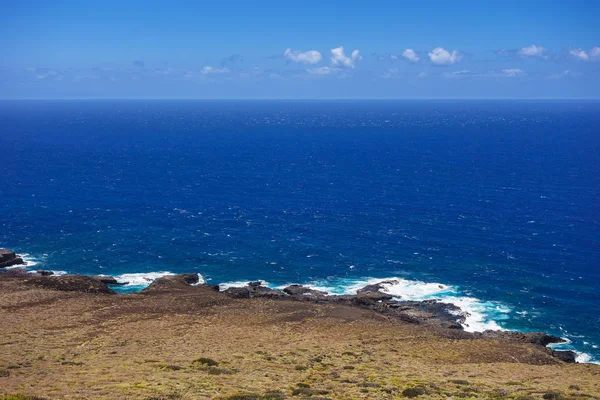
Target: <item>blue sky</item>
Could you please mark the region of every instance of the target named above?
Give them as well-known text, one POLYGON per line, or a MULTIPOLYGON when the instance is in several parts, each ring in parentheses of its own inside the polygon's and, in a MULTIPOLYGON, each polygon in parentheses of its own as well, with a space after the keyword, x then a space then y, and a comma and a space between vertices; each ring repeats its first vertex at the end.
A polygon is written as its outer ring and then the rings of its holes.
POLYGON ((587 0, 519 1, 384 1, 367 2, 350 1, 239 1, 217 2, 189 1, 12 1, 0 0, 0 98, 600 98, 600 1, 587 0))

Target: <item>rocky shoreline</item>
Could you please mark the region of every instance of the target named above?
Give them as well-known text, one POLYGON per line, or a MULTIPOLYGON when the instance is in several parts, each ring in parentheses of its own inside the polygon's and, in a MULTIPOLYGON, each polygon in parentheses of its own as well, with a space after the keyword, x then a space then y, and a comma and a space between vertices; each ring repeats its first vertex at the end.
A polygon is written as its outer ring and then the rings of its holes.
POLYGON ((25 264, 24 260, 20 257, 16 255, 13 251, 6 249, 0 249, 0 269, 11 266, 17 265, 21 265, 25 264))
MULTIPOLYGON (((197 274, 180 274, 161 277, 155 280, 138 294, 145 295, 160 292, 192 292, 200 288, 218 292, 232 299, 261 299, 309 302, 319 304, 349 306, 371 311, 401 323, 425 326, 439 330, 441 335, 457 339, 491 339, 508 343, 531 344, 542 348, 550 355, 566 363, 576 363, 576 353, 568 350, 556 351, 546 347, 551 344, 565 342, 564 339, 541 332, 526 333, 507 331, 464 332, 465 313, 457 306, 435 300, 417 301, 406 301, 385 293, 385 285, 397 283, 392 281, 383 281, 363 287, 354 295, 332 295, 300 285, 290 285, 281 290, 265 287, 261 281, 248 282, 244 287, 230 287, 221 291, 219 285, 198 284, 199 279, 197 274)), ((39 270, 34 272, 13 266, 25 263, 20 257, 10 250, 0 248, 0 279, 16 280, 26 285, 31 285, 52 290, 110 295, 118 295, 111 287, 125 284, 109 276, 63 275, 57 277, 50 271, 39 270), (14 267, 6 270, 7 266, 14 267)))

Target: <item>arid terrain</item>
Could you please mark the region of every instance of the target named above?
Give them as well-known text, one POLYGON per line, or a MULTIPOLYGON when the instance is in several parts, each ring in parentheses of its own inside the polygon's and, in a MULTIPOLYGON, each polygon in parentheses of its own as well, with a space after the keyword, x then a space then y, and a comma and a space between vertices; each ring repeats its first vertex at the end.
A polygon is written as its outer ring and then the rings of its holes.
POLYGON ((69 291, 59 285, 41 283, 43 278, 29 279, 2 277, 0 283, 0 399, 305 399, 385 399, 408 398, 433 399, 600 399, 600 366, 591 364, 568 364, 553 356, 548 348, 531 343, 468 335, 460 330, 410 322, 366 308, 344 304, 261 297, 246 299, 233 298, 208 286, 190 286, 178 279, 157 281, 143 293, 124 295, 103 292, 103 288, 91 283, 87 291, 69 291))

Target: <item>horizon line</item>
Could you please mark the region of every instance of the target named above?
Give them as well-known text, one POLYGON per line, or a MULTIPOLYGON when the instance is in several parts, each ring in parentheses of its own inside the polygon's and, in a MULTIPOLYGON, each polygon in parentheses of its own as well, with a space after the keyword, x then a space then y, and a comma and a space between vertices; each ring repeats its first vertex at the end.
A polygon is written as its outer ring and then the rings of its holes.
POLYGON ((337 98, 333 97, 329 98, 288 98, 284 97, 262 98, 258 97, 254 98, 233 97, 219 98, 155 97, 51 97, 23 97, 21 98, 0 98, 0 101, 6 101, 57 100, 101 100, 105 101, 116 100, 126 100, 133 101, 138 100, 167 101, 243 101, 342 101, 426 101, 439 100, 456 101, 460 100, 465 101, 490 101, 494 100, 515 101, 600 101, 600 97, 594 98, 547 97, 531 98, 505 97, 473 98, 447 97, 415 98, 374 98, 367 97, 337 98))

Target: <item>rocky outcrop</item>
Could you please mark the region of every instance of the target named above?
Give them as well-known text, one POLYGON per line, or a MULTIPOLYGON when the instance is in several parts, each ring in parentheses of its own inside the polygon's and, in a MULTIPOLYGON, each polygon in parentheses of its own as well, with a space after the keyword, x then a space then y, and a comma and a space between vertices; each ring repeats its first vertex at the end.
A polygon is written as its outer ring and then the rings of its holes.
POLYGON ((0 270, 0 277, 9 278, 25 278, 29 276, 28 272, 23 268, 10 268, 12 269, 8 269, 0 270))
POLYGON ((219 292, 220 290, 220 289, 219 285, 213 284, 202 284, 198 286, 212 291, 219 292))
POLYGON ((231 287, 222 292, 232 298, 244 299, 251 298, 260 298, 283 299, 347 305, 372 310, 407 323, 416 324, 423 324, 461 330, 465 317, 456 306, 436 301, 398 301, 398 296, 393 296, 382 291, 387 285, 398 283, 394 281, 383 281, 360 288, 355 295, 328 295, 327 293, 297 284, 287 286, 282 291, 264 286, 261 281, 253 281, 242 287, 231 287))
POLYGON ((503 331, 497 331, 488 330, 476 334, 488 339, 496 339, 514 343, 529 343, 544 347, 550 344, 557 343, 562 343, 566 341, 562 338, 546 334, 542 332, 525 332, 503 331))
POLYGON ((250 290, 246 287, 230 287, 223 291, 223 293, 229 297, 237 299, 249 299, 250 297, 250 290))
POLYGON ((284 292, 280 290, 272 289, 262 285, 262 281, 253 281, 242 287, 231 287, 223 291, 223 293, 232 298, 275 298, 279 299, 288 298, 293 298, 284 292))
POLYGON ((116 280, 116 278, 110 276, 102 275, 96 275, 94 276, 90 276, 90 278, 95 279, 107 285, 125 285, 129 283, 127 282, 120 282, 116 280))
POLYGON ((565 351, 552 351, 552 355, 557 358, 567 363, 577 363, 576 358, 577 354, 573 351, 567 350, 565 351))
POLYGON ((301 285, 294 284, 290 285, 283 289, 283 292, 291 296, 300 298, 311 299, 323 299, 329 295, 325 292, 309 288, 301 285))
POLYGON ((43 276, 35 274, 27 274, 28 276, 23 279, 24 283, 49 289, 63 291, 70 291, 90 293, 115 294, 107 285, 97 280, 87 276, 79 275, 49 276, 43 276))
POLYGON ((368 291, 364 292, 358 292, 356 296, 356 297, 361 299, 365 299, 377 302, 392 300, 394 296, 378 291, 368 291))
MULTIPOLYGON (((358 295, 368 293, 376 293, 380 292, 385 289, 386 285, 392 285, 400 283, 396 280, 386 280, 388 281, 383 281, 373 284, 368 285, 356 291, 358 295)), ((395 297, 400 298, 400 295, 395 297)), ((391 295, 390 298, 392 297, 391 295)))
POLYGON ((22 258, 18 257, 14 252, 8 249, 0 249, 0 268, 3 268, 15 265, 20 265, 25 264, 25 263, 22 258))
POLYGON ((199 279, 198 274, 180 274, 176 275, 170 275, 164 276, 155 280, 147 287, 140 292, 145 293, 171 291, 175 291, 188 290, 193 287, 189 286, 198 283, 199 279))
POLYGON ((17 268, 0 269, 0 277, 9 278, 24 278, 45 277, 50 276, 55 273, 51 271, 42 270, 34 271, 28 271, 24 268, 20 267, 15 267, 17 268))
POLYGON ((286 298, 287 296, 285 293, 279 290, 273 289, 261 285, 255 286, 248 286, 250 293, 250 297, 255 298, 261 297, 264 298, 286 298))

